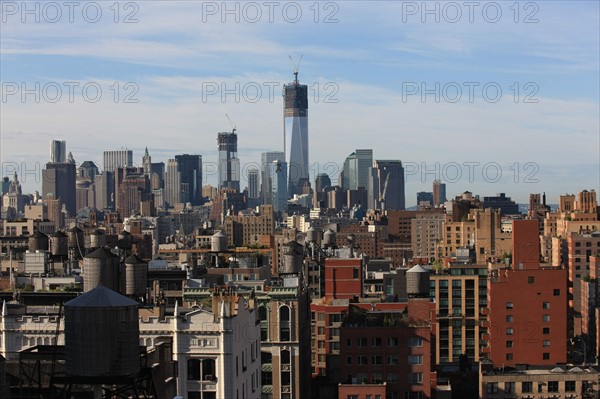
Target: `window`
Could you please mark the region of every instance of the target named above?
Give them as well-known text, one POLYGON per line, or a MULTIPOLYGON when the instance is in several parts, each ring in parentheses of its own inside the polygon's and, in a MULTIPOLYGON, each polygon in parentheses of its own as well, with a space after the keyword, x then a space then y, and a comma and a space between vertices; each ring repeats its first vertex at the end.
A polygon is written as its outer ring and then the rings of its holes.
POLYGON ((392 337, 388 339, 388 346, 393 347, 394 347, 398 346, 398 338, 394 337, 392 337))
POLYGON ((422 345, 422 338, 420 337, 410 337, 408 342, 408 346, 411 347, 421 347, 422 345))
POLYGON ((553 291, 553 295, 556 296, 560 296, 560 289, 554 289, 553 291))
POLYGON ((188 359, 187 365, 188 375, 188 380, 200 380, 200 359, 188 359))
POLYGON ((422 373, 409 373, 408 376, 408 380, 409 384, 421 384, 422 382, 422 377, 423 377, 422 373))
POLYGON ((506 302, 506 309, 513 309, 513 303, 511 302, 506 302))
POLYGON ((367 338, 362 337, 357 339, 357 346, 361 347, 365 347, 369 344, 366 342, 368 342, 367 338))
POLYGON ((506 335, 513 335, 513 328, 506 328, 506 335))
POLYGON ((534 284, 535 282, 535 277, 533 276, 528 276, 528 284, 534 284))
POLYGON ((357 364, 360 365, 368 365, 368 356, 364 355, 360 355, 358 356, 357 357, 357 364))
POLYGON ((398 383, 399 378, 399 374, 397 373, 387 373, 387 380, 386 378, 387 383, 398 383))
POLYGON ((543 321, 546 322, 550 322, 550 315, 543 315, 543 321))
POLYGON ((548 384, 548 392, 558 392, 559 390, 559 382, 557 381, 549 381, 548 384))
POLYGON ((396 355, 388 355, 387 360, 387 364, 390 365, 398 365, 398 356, 396 355))
POLYGON ((543 353, 543 360, 549 360, 550 358, 550 353, 543 353))
POLYGON ((379 337, 377 337, 372 339, 372 346, 374 347, 378 347, 382 346, 382 339, 379 337))
POLYGON ((515 382, 505 382, 505 387, 504 392, 507 393, 511 394, 515 393, 515 382))
POLYGON ((291 321, 291 309, 287 306, 282 306, 279 308, 280 334, 280 341, 290 341, 291 321))
POLYGON ((529 381, 526 381, 521 383, 521 387, 522 393, 532 393, 533 391, 533 382, 529 381))
POLYGON ((496 382, 491 382, 487 383, 487 393, 491 394, 494 393, 498 393, 498 383, 496 382))
POLYGON ((575 392, 576 390, 576 381, 565 381, 565 391, 568 392, 575 392))
POLYGON ((371 364, 374 365, 381 365, 382 363, 382 361, 381 356, 377 355, 371 357, 371 364))
POLYGON ((543 305, 543 309, 550 309, 550 302, 544 302, 543 305))
POLYGON ((506 360, 513 360, 513 354, 511 353, 507 353, 506 356, 506 360))
POLYGON ((354 268, 353 271, 353 278, 355 279, 359 278, 359 272, 358 268, 354 268))
POLYGON ((512 348, 513 346, 513 342, 512 340, 508 340, 507 342, 506 340, 506 348, 512 348))
POLYGON ((422 355, 409 355, 408 358, 408 364, 411 365, 421 365, 422 363, 422 355))
POLYGON ((347 395, 347 399, 359 399, 359 395, 347 395))
POLYGON ((543 334, 545 335, 549 335, 550 333, 550 327, 544 327, 543 330, 543 334))
POLYGON ((282 350, 281 353, 281 363, 284 364, 291 364, 291 358, 290 351, 288 350, 282 350))
POLYGON ((507 315, 506 318, 506 322, 509 323, 513 322, 513 316, 511 315, 507 315))
POLYGON ((550 341, 548 340, 544 340, 543 343, 543 347, 550 347, 550 341))

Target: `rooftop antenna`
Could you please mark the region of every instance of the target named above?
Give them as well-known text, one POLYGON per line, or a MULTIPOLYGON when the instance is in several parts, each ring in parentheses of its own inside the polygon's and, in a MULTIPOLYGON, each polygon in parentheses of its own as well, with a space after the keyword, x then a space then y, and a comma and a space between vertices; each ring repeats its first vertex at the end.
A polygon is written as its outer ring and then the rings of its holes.
POLYGON ((298 70, 302 61, 303 55, 301 55, 299 60, 298 63, 295 63, 290 54, 289 56, 290 60, 292 63, 294 67, 294 74, 295 78, 294 80, 294 84, 299 84, 298 79, 298 70))
POLYGON ((232 120, 227 113, 225 114, 232 128, 232 133, 236 134, 236 126, 233 122, 232 120))

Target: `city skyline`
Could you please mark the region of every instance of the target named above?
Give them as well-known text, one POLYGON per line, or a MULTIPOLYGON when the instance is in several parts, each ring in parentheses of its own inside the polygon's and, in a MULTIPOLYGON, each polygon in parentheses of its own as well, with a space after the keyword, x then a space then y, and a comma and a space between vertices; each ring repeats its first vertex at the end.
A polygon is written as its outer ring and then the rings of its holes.
MULTIPOLYGON (((332 3, 334 8, 321 9, 315 24, 314 11, 305 6, 302 19, 294 24, 276 14, 275 21, 250 22, 244 13, 237 24, 232 16, 202 14, 201 3, 190 2, 174 10, 161 2, 139 3, 135 24, 116 23, 107 8, 100 23, 60 21, 51 25, 53 34, 47 37, 48 23, 22 23, 20 18, 5 15, 1 45, 3 86, 0 129, 2 174, 11 176, 14 163, 29 170, 46 163, 49 140, 66 140, 77 161, 90 160, 101 166, 99 149, 126 148, 134 150, 134 163, 139 164, 146 145, 156 161, 164 161, 180 153, 201 154, 206 165, 217 162, 213 135, 228 128, 227 112, 238 126, 242 186, 247 185, 242 165, 259 164, 261 152, 283 151, 281 117, 283 84, 292 80, 294 67, 287 57, 304 55, 298 79, 307 86, 311 111, 310 163, 319 165, 310 178, 312 184, 317 173, 328 172, 334 182, 346 156, 356 148, 373 148, 375 159, 400 159, 404 165, 425 165, 424 169, 462 166, 461 176, 455 184, 446 180, 449 197, 468 190, 483 196, 504 192, 524 204, 529 193, 545 191, 551 203, 561 194, 597 187, 600 179, 598 93, 598 4, 585 2, 532 3, 538 8, 514 10, 502 3, 502 18, 495 24, 478 9, 470 23, 466 8, 457 24, 450 20, 450 11, 440 2, 440 17, 406 8, 413 3, 364 2, 332 3), (11 95, 12 83, 27 83, 28 88, 53 82, 95 82, 104 90, 101 100, 91 104, 77 95, 71 103, 65 94, 57 103, 51 103, 48 91, 37 104, 31 94, 22 101, 21 93, 11 95), (467 82, 495 83, 503 89, 503 97, 495 103, 476 95, 470 102, 467 82), (490 161, 501 166, 502 179, 481 179, 482 166, 490 161), (573 151, 565 151, 564 140, 586 143, 573 151), (460 101, 451 102, 455 82, 464 93, 460 101), (476 164, 478 180, 468 180, 469 167, 476 164), (438 82, 440 89, 422 99, 421 88, 431 90, 438 82), (119 101, 114 102, 115 83, 119 83, 119 101), (258 100, 250 89, 261 87, 258 100), (127 94, 139 102, 126 104, 127 94), (223 89, 238 91, 228 95, 223 89)), ((418 177, 409 174, 406 180, 407 205, 415 204, 414 193, 428 190, 436 176, 418 177)), ((25 191, 34 191, 40 185, 20 174, 25 191)), ((130 10, 121 10, 121 21, 130 10)))

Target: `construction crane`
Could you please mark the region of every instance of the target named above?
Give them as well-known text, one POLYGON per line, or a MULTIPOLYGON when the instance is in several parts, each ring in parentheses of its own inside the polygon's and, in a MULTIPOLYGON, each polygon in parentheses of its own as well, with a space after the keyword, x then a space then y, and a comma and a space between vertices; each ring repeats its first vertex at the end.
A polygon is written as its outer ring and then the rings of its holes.
POLYGON ((385 209, 385 199, 389 183, 389 180, 391 172, 388 172, 385 180, 384 185, 383 191, 380 196, 379 201, 380 199, 382 214, 385 209))
POLYGON ((298 81, 298 72, 300 65, 302 61, 303 55, 301 55, 299 60, 298 63, 295 63, 292 58, 290 54, 289 56, 290 60, 292 63, 294 67, 294 77, 295 75, 294 83, 296 84, 300 83, 298 81))
POLYGON ((237 128, 236 130, 236 125, 234 124, 232 120, 227 113, 225 114, 229 122, 232 129, 232 133, 234 133, 235 135, 237 128))

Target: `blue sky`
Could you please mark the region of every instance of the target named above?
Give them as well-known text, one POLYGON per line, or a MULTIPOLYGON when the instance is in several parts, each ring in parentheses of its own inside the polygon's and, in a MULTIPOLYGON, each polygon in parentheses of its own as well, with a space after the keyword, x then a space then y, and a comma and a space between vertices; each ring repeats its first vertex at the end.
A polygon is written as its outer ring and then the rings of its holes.
MULTIPOLYGON (((293 67, 287 55, 302 59, 299 79, 310 86, 309 119, 310 160, 314 171, 337 173, 336 168, 355 148, 373 148, 377 159, 399 159, 420 169, 437 170, 448 179, 449 197, 468 189, 483 196, 503 192, 525 203, 530 192, 546 191, 552 203, 559 194, 600 187, 599 58, 600 14, 598 1, 478 2, 472 11, 462 2, 427 2, 427 14, 422 2, 360 1, 316 2, 275 2, 271 22, 265 2, 138 1, 118 3, 119 16, 113 2, 79 2, 70 23, 68 8, 58 1, 62 17, 42 3, 26 2, 30 10, 39 7, 38 15, 24 13, 21 2, 1 1, 0 47, 2 92, 0 138, 3 175, 16 165, 31 170, 47 161, 49 139, 64 139, 78 162, 91 159, 100 165, 102 149, 131 148, 138 163, 146 145, 157 162, 181 153, 201 153, 206 164, 216 161, 216 132, 230 129, 225 113, 232 117, 239 132, 239 153, 242 164, 257 162, 262 151, 283 149, 281 85, 291 80, 293 67), (103 90, 98 102, 90 103, 79 88, 90 83, 103 90), (36 103, 33 95, 22 96, 22 85, 33 90, 39 84, 40 101, 36 103), (477 163, 474 182, 468 181, 466 163, 477 163), (66 82, 76 82, 73 101, 69 101, 66 82), (421 97, 421 88, 436 89, 440 99, 437 103, 434 93, 421 97), (462 165, 460 179, 450 173, 455 164, 462 165), (52 88, 57 84, 63 91, 57 102, 52 88), (96 9, 103 11, 97 22, 91 24, 96 9), (482 97, 483 86, 488 85, 488 101, 482 97), (262 16, 256 23, 250 22, 259 10, 262 16), (128 93, 137 103, 123 102, 128 93), (123 23, 128 14, 138 22, 123 23), (474 88, 472 101, 468 97, 469 84, 474 88), (239 95, 222 93, 224 87, 239 95), (501 88, 503 95, 495 96, 495 88, 501 88), (294 23, 297 8, 303 13, 294 23), (501 171, 499 180, 489 173, 501 171), (208 95, 208 87, 219 91, 208 95), (116 86, 120 95, 115 102, 116 86)), ((407 205, 415 204, 415 192, 430 190, 434 174, 418 171, 407 177, 407 205)), ((28 190, 41 189, 32 174, 22 177, 28 190)))

